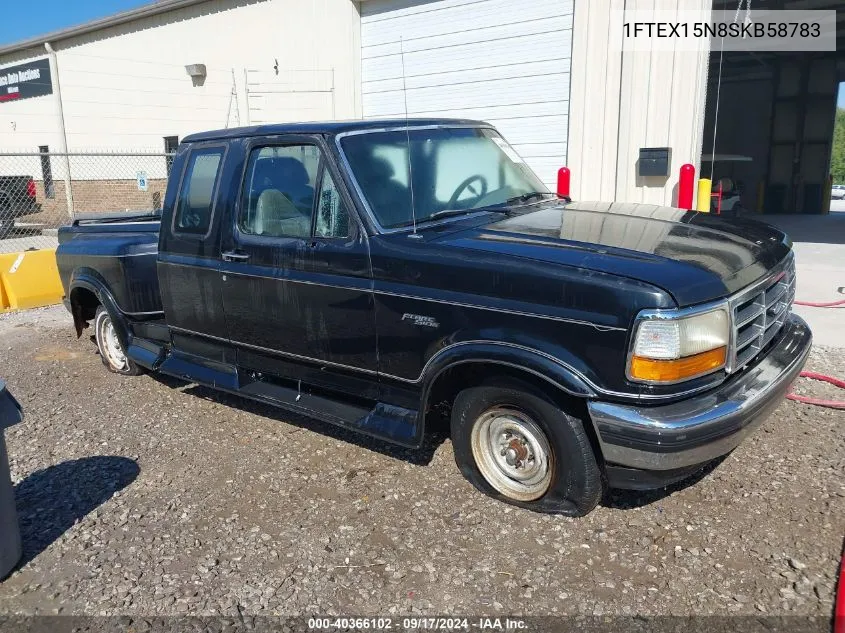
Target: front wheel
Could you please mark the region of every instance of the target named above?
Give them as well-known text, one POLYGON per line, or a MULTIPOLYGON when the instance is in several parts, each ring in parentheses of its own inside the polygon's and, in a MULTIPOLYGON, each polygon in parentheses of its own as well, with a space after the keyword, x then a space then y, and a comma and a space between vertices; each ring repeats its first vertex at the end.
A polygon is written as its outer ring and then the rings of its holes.
POLYGON ((582 420, 563 411, 549 399, 526 384, 514 383, 473 387, 460 392, 454 402, 452 414, 452 438, 456 461, 464 476, 482 492, 500 500, 535 511, 581 517, 594 509, 600 500, 603 490, 601 471, 582 420))
POLYGON ((112 372, 125 375, 137 375, 141 373, 141 368, 126 355, 118 337, 111 317, 106 309, 101 304, 97 309, 95 317, 95 337, 99 353, 103 364, 112 372))

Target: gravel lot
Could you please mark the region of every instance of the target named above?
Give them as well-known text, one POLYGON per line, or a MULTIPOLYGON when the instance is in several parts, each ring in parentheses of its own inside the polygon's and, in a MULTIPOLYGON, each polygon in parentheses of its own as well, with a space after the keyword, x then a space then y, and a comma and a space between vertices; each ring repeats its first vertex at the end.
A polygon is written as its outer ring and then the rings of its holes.
MULTIPOLYGON (((160 377, 123 378, 106 372, 87 337, 76 341, 67 312, 59 307, 0 317, 0 372, 26 411, 26 421, 6 432, 25 547, 24 565, 0 586, 0 614, 226 614, 520 614, 661 615, 722 614, 830 616, 845 527, 845 413, 785 402, 763 428, 705 477, 658 493, 613 493, 586 519, 542 516, 515 509, 480 495, 457 472, 448 438, 432 438, 420 452, 398 449, 273 409, 160 377)), ((816 350, 809 367, 845 377, 842 350, 816 350)), ((800 392, 834 396, 824 385, 801 382, 800 392)))

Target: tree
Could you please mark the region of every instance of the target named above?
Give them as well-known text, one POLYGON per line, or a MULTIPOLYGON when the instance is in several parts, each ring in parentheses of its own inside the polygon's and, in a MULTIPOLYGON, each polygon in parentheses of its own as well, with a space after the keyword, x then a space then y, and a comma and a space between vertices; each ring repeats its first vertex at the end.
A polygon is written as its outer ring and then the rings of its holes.
POLYGON ((845 109, 841 108, 837 108, 832 146, 831 165, 831 172, 834 184, 845 184, 845 109))

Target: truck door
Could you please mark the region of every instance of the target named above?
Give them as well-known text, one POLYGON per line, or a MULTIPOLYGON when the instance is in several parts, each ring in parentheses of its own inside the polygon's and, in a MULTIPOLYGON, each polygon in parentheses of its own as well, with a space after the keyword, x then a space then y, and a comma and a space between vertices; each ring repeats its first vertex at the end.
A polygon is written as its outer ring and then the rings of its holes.
POLYGON ((246 147, 247 157, 241 192, 223 242, 221 272, 224 305, 231 343, 236 347, 238 367, 366 397, 377 397, 374 378, 377 370, 374 304, 367 238, 351 214, 351 206, 317 137, 294 136, 281 138, 251 140, 246 147))
POLYGON ((171 178, 176 179, 176 186, 168 189, 165 206, 171 205, 172 213, 164 212, 168 226, 162 225, 160 231, 158 273, 163 307, 175 348, 196 356, 227 363, 234 362, 227 340, 228 332, 222 305, 219 266, 219 229, 222 211, 218 193, 227 147, 219 143, 190 145, 181 151, 174 164, 171 178))

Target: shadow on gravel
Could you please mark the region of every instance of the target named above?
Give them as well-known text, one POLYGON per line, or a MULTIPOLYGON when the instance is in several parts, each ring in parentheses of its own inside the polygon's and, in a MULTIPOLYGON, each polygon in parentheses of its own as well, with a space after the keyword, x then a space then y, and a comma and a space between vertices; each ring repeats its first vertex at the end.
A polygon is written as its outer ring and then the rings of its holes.
POLYGON ((696 484, 709 475, 726 459, 727 455, 716 459, 708 464, 701 470, 678 482, 655 490, 640 491, 632 490, 621 490, 613 489, 606 492, 600 504, 604 507, 624 510, 638 508, 656 503, 676 492, 696 484))
POLYGON ((448 437, 448 425, 434 424, 434 431, 427 431, 423 446, 418 449, 406 448, 373 438, 335 425, 236 395, 230 394, 161 374, 147 374, 154 379, 171 388, 180 389, 183 393, 218 403, 250 413, 289 424, 379 453, 395 459, 422 466, 430 463, 437 449, 448 437))
POLYGON ((109 499, 117 491, 121 490, 135 480, 140 470, 136 462, 129 458, 117 456, 95 456, 64 462, 33 473, 15 486, 16 503, 23 545, 23 557, 18 567, 23 566, 32 560, 78 521, 109 499))

